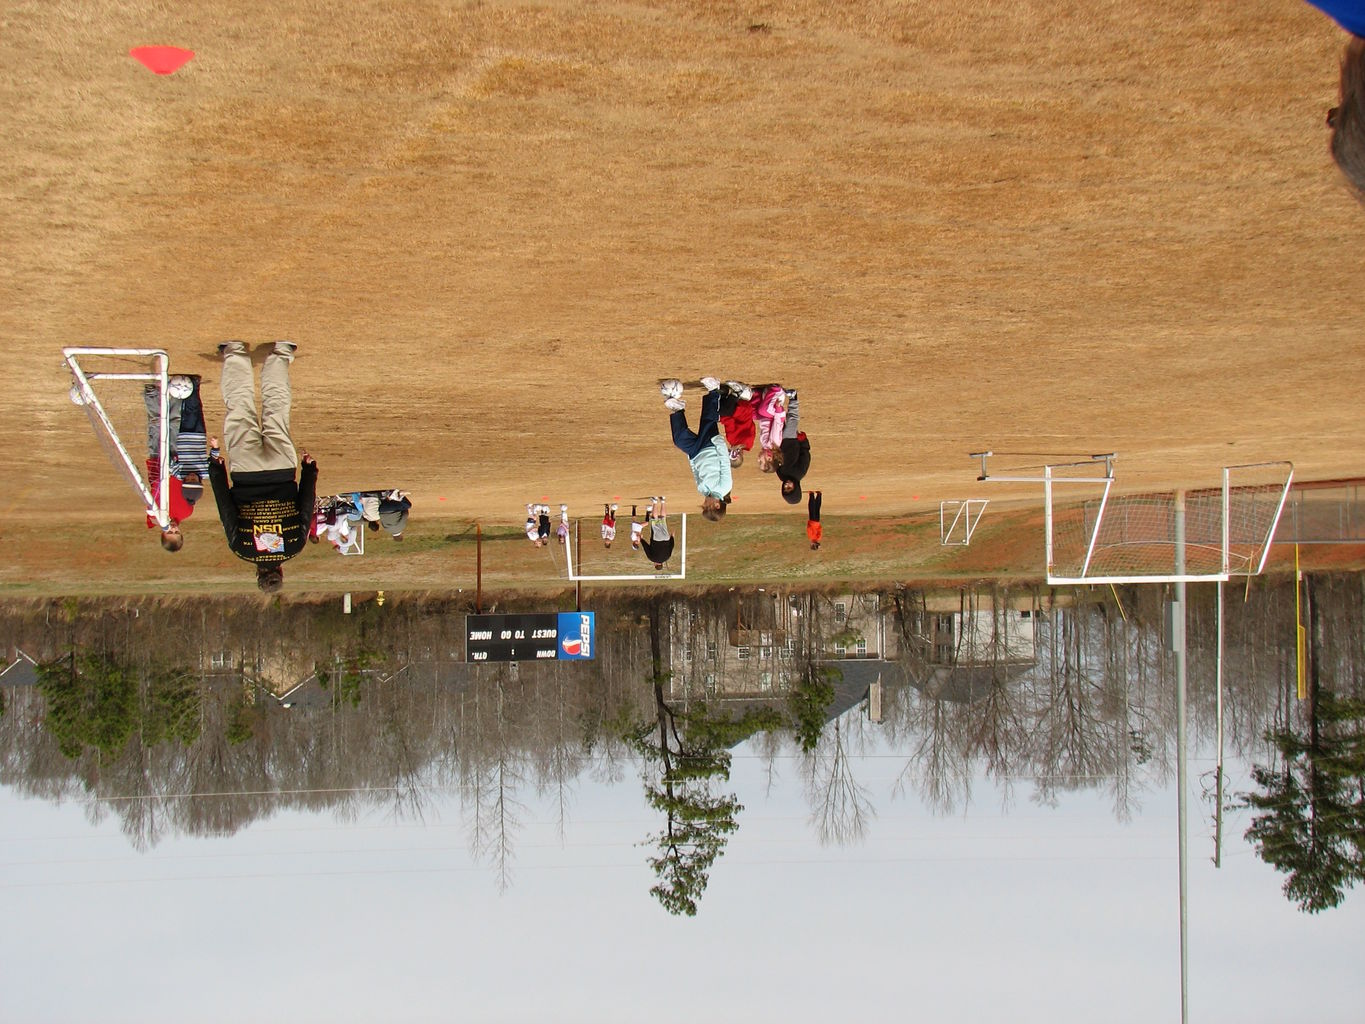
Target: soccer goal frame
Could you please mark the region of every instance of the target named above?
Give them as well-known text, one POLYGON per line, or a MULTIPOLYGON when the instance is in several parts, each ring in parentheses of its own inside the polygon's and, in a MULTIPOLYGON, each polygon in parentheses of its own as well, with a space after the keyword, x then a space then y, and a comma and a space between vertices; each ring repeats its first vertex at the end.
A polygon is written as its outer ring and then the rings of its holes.
POLYGON ((1027 475, 990 475, 987 461, 995 452, 972 452, 970 458, 981 460, 981 481, 1042 483, 1044 492, 1045 553, 1048 585, 1221 582, 1235 576, 1247 577, 1263 573, 1293 481, 1293 464, 1283 461, 1223 466, 1221 486, 1187 490, 1175 489, 1119 494, 1114 491, 1114 452, 1078 461, 1053 463, 1027 475))
POLYGON ((1221 487, 1114 494, 1112 478, 1056 477, 1046 470, 1044 475, 1047 572, 1049 585, 1218 582, 1263 573, 1292 481, 1292 465, 1285 461, 1223 467, 1221 487), (1088 492, 1080 504, 1071 500, 1078 488, 1088 492))
POLYGON ((680 513, 680 527, 678 538, 679 571, 675 573, 671 572, 646 572, 630 574, 580 574, 575 571, 576 561, 574 548, 575 538, 575 530, 571 529, 565 539, 565 548, 568 576, 570 582, 627 582, 681 580, 686 580, 687 544, 687 513, 680 513))
POLYGON ((365 551, 365 534, 367 530, 367 525, 364 520, 361 520, 349 539, 337 548, 337 552, 343 556, 350 556, 363 555, 365 551))
POLYGON ((84 408, 96 434, 115 467, 138 494, 148 515, 164 530, 170 525, 169 504, 170 459, 169 442, 169 360, 166 350, 135 348, 65 347, 61 352, 72 377, 71 394, 73 402, 84 408), (136 462, 130 456, 94 386, 97 381, 157 383, 159 398, 159 478, 157 492, 153 494, 136 462), (119 360, 146 360, 146 371, 97 369, 106 362, 119 360))
POLYGON ((989 499, 965 499, 963 500, 944 500, 940 502, 940 546, 968 546, 986 508, 989 503, 989 499))

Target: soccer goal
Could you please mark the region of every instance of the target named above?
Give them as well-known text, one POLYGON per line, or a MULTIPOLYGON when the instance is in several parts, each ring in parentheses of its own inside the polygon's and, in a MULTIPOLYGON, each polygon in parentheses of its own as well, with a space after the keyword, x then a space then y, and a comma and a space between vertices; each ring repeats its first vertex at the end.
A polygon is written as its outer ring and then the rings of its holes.
POLYGON ((1048 584, 1226 581, 1229 577, 1257 575, 1263 570, 1292 480, 1292 464, 1278 462, 1224 467, 1221 487, 1114 494, 1112 476, 1058 476, 1047 466, 1044 481, 1048 584))
POLYGON ((944 500, 940 502, 940 546, 968 546, 984 512, 988 504, 988 499, 966 499, 964 500, 944 500))
POLYGON ((164 530, 169 524, 169 397, 168 356, 164 350, 123 348, 64 347, 63 358, 72 378, 69 394, 73 403, 85 411, 98 442, 116 470, 138 495, 146 511, 164 530), (131 455, 127 446, 139 444, 146 436, 149 450, 154 443, 159 481, 154 492, 146 476, 146 462, 152 455, 131 455), (154 396, 143 395, 147 384, 157 384, 154 396), (155 412, 159 429, 153 433, 148 426, 155 412))
POLYGON ((615 581, 685 580, 687 555, 687 513, 677 515, 678 524, 674 532, 676 542, 674 554, 665 565, 665 571, 655 571, 652 564, 641 550, 632 549, 630 543, 630 517, 617 515, 617 535, 610 549, 606 548, 601 537, 601 518, 576 518, 571 521, 565 548, 568 579, 575 582, 615 581), (670 569, 676 561, 677 571, 670 569))
POLYGON ((365 535, 367 531, 366 523, 362 520, 350 533, 337 549, 338 553, 344 556, 364 555, 365 550, 365 535))

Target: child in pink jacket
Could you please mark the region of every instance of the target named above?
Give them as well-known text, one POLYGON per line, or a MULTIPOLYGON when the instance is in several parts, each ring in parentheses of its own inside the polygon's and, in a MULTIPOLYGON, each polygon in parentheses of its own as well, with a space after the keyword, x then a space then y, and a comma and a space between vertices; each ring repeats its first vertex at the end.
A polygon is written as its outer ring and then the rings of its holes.
POLYGON ((773 472, 773 456, 781 444, 787 416, 787 396, 782 386, 777 383, 763 388, 755 414, 760 444, 759 467, 763 472, 773 472))

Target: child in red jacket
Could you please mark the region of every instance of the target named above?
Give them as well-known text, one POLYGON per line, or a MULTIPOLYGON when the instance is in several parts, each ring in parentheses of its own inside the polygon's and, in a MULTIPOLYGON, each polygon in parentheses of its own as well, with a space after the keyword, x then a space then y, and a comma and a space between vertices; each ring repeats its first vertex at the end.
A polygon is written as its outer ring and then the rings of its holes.
MULTIPOLYGON (((174 389, 168 388, 167 404, 168 420, 168 465, 171 470, 168 474, 168 522, 161 528, 156 516, 149 511, 146 517, 147 528, 160 528, 160 543, 167 552, 177 552, 184 546, 180 523, 193 513, 194 505, 186 496, 183 482, 175 472, 175 451, 181 420, 181 399, 174 397, 174 389)), ((144 404, 147 415, 147 458, 145 462, 150 493, 155 497, 159 495, 161 461, 160 442, 161 412, 161 395, 159 385, 147 384, 144 388, 144 404)))
POLYGON ((722 388, 720 407, 720 421, 725 434, 732 467, 742 466, 745 451, 751 450, 756 436, 755 414, 759 403, 751 387, 736 381, 726 381, 722 388))

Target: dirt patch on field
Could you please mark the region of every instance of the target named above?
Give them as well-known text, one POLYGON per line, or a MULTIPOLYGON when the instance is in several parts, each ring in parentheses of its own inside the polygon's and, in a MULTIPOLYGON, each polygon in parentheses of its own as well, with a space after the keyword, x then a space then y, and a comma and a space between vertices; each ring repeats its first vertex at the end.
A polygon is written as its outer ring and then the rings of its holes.
MULTIPOLYGON (((0 172, 0 323, 9 363, 0 402, 5 520, 56 529, 68 543, 40 553, 34 532, 5 533, 0 554, 37 586, 49 572, 102 587, 174 586, 196 576, 187 557, 171 573, 67 398, 57 350, 66 343, 163 344, 178 369, 205 373, 209 421, 221 416, 212 350, 224 338, 296 339, 294 436, 317 456, 329 490, 383 482, 412 488, 418 516, 517 524, 523 502, 543 496, 584 509, 616 494, 692 494, 686 461, 671 446, 654 380, 666 373, 779 380, 799 388, 814 455, 808 482, 825 490, 828 515, 935 513, 940 498, 1020 496, 1020 487, 983 494, 967 451, 1118 453, 1124 487, 1215 484, 1222 464, 1288 457, 1310 478, 1359 473, 1363 216, 1327 160, 1321 117, 1334 98, 1342 33, 1307 5, 1261 0, 1236 5, 998 2, 964 13, 958 4, 792 4, 756 15, 709 3, 427 5, 401 2, 364 7, 251 3, 175 12, 153 3, 23 4, 6 11, 1 87, 0 129, 10 158, 0 172), (125 53, 148 39, 193 47, 196 59, 169 78, 154 77, 125 53)), ((736 482, 735 520, 782 514, 781 535, 800 539, 803 512, 783 505, 772 482, 747 466, 736 482)), ((378 555, 425 587, 438 575, 413 544, 378 555)), ((766 572, 780 538, 755 538, 734 573, 766 572)), ((192 549, 222 547, 208 508, 188 527, 192 549)), ((340 564, 308 552, 294 575, 342 578, 340 564)), ((984 548, 965 557, 1016 563, 1024 553, 984 548)), ((872 567, 831 557, 831 572, 872 567)))

